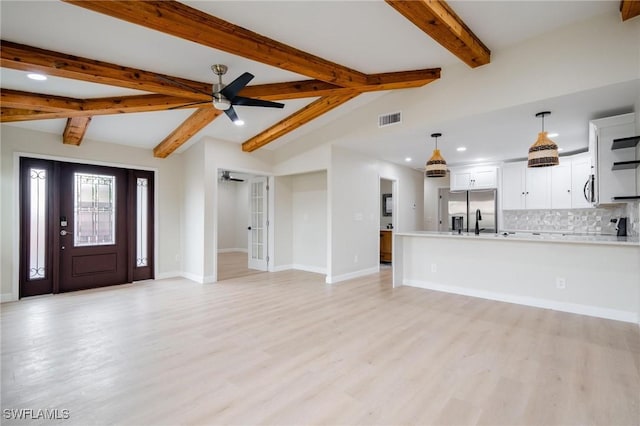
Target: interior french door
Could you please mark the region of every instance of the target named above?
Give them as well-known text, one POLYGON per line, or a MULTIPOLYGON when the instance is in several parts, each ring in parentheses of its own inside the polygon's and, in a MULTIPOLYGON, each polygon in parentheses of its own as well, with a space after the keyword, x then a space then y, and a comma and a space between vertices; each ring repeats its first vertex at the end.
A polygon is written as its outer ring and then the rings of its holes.
POLYGON ((249 194, 249 229, 248 246, 248 268, 251 269, 266 271, 268 267, 268 246, 267 242, 268 234, 268 184, 266 177, 254 177, 249 180, 250 189, 249 194))
POLYGON ((153 172, 100 166, 22 158, 21 163, 21 215, 20 297, 85 289, 120 284, 153 277, 153 172))

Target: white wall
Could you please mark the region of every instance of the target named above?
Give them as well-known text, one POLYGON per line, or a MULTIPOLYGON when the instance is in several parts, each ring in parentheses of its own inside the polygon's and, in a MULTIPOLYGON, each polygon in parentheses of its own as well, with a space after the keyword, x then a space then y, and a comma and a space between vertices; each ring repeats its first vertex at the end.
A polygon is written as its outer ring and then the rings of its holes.
POLYGON ((248 182, 226 181, 218 181, 218 252, 223 251, 246 251, 248 242, 247 228, 248 218, 248 196, 248 182))
POLYGON ((16 203, 18 199, 17 188, 18 187, 16 153, 23 153, 37 157, 46 157, 69 161, 111 165, 119 167, 157 170, 155 174, 157 229, 155 244, 157 252, 156 269, 158 278, 178 275, 182 269, 180 259, 182 255, 181 233, 183 194, 182 155, 175 154, 166 159, 153 158, 152 151, 119 145, 102 143, 87 139, 78 147, 63 144, 59 135, 33 131, 3 124, 0 128, 1 175, 0 216, 2 235, 0 249, 1 267, 0 286, 3 300, 10 299, 18 274, 17 268, 18 220, 16 203))
POLYGON ((396 231, 409 231, 421 229, 423 220, 423 176, 422 172, 375 159, 346 149, 333 146, 331 168, 329 172, 330 220, 330 242, 331 252, 328 282, 335 282, 377 271, 379 267, 379 183, 381 177, 396 180, 398 190, 394 192, 396 217, 395 221, 396 231))
POLYGON ((327 261, 327 175, 326 171, 295 175, 291 177, 292 207, 292 259, 294 268, 321 273, 326 273, 327 261))

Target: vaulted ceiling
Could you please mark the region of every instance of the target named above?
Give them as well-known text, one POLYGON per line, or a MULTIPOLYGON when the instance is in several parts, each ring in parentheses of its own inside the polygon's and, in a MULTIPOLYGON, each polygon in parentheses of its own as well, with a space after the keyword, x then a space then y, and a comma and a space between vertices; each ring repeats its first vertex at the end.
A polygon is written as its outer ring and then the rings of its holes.
MULTIPOLYGON (((63 3, 2 1, 1 98, 1 123, 43 122, 64 122, 60 132, 63 143, 77 145, 107 116, 131 117, 122 127, 152 140, 154 156, 167 157, 204 129, 213 129, 213 133, 242 143, 242 150, 251 151, 264 147, 342 105, 371 101, 378 92, 421 87, 440 78, 441 66, 456 60, 475 68, 490 63, 490 49, 473 33, 474 22, 465 22, 453 9, 470 7, 463 2, 421 1, 351 2, 291 2, 240 2, 108 1, 68 0, 63 3), (283 111, 243 107, 239 114, 246 118, 247 129, 237 129, 210 102, 214 77, 208 69, 212 63, 227 63, 231 67, 225 83, 247 70, 256 75, 256 83, 241 90, 241 96, 286 103, 283 111), (52 85, 40 88, 22 79, 25 72, 39 72, 48 76, 52 85), (150 128, 143 123, 161 114, 163 118, 150 128), (399 42, 394 52, 394 36, 399 42), (231 22, 241 22, 244 28, 231 22)), ((639 15, 638 1, 622 1, 620 8, 622 20, 639 15)))

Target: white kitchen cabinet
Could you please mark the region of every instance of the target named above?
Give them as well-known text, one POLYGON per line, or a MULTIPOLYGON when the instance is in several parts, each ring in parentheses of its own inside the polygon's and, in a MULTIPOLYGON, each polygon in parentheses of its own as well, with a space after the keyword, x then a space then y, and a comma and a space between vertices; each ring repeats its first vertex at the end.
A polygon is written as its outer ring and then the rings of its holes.
POLYGON ((504 163, 502 170, 502 209, 507 210, 536 209, 556 209, 585 208, 592 207, 591 203, 586 200, 584 194, 584 185, 590 178, 592 172, 590 154, 586 153, 568 157, 560 157, 560 165, 550 167, 528 168, 526 162, 504 163))
POLYGON ((570 159, 566 157, 561 157, 559 165, 550 167, 551 171, 551 209, 568 209, 572 207, 572 163, 570 159))
POLYGON ((549 167, 527 168, 527 162, 523 162, 507 163, 503 166, 502 173, 502 209, 507 210, 534 209, 546 209, 551 208, 550 179, 550 172, 549 167))
POLYGON ((502 184, 501 188, 502 198, 502 208, 505 210, 518 210, 525 209, 525 177, 524 168, 527 165, 520 162, 515 163, 505 163, 502 168, 502 184))
POLYGON ((550 189, 551 171, 551 167, 545 167, 529 168, 526 166, 526 162, 523 162, 525 169, 525 209, 547 209, 551 208, 551 193, 550 189))
POLYGON ((497 188, 497 167, 470 167, 461 169, 453 168, 450 169, 451 186, 451 190, 463 190, 484 189, 497 188))

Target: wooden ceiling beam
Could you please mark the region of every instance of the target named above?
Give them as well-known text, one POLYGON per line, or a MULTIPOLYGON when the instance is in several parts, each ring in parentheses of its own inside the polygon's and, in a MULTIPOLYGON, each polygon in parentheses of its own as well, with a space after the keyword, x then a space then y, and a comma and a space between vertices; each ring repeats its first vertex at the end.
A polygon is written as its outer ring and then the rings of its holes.
POLYGON ((490 63, 490 51, 481 41, 466 25, 449 6, 444 0, 384 0, 393 8, 436 41, 472 68, 490 63))
POLYGON ((335 95, 323 97, 315 101, 288 117, 282 120, 271 127, 243 143, 242 150, 246 152, 251 152, 271 142, 296 129, 323 114, 341 105, 359 95, 359 92, 355 91, 351 93, 342 95, 335 95))
POLYGON ((622 21, 627 21, 625 20, 631 19, 639 15, 640 15, 640 0, 621 0, 620 9, 622 21))
POLYGON ((67 113, 44 112, 35 110, 16 108, 9 108, 4 106, 0 108, 0 122, 4 123, 9 122, 30 121, 42 119, 63 118, 67 118, 67 113))
POLYGON ((289 46, 175 1, 115 1, 93 0, 64 0, 68 3, 110 16, 239 56, 343 87, 354 87, 366 85, 367 76, 360 72, 289 46))
POLYGON ((209 106, 204 108, 199 108, 168 136, 159 144, 153 150, 155 157, 161 158, 165 158, 181 146, 198 132, 224 112, 209 106))
POLYGON ((31 72, 39 72, 48 75, 139 90, 144 91, 184 97, 196 100, 207 100, 211 97, 197 91, 203 91, 209 94, 212 90, 212 85, 127 67, 42 49, 2 40, 0 52, 0 66, 7 68, 31 72), (193 87, 195 91, 191 91, 167 81, 165 79, 175 80, 189 87, 193 87))
POLYGON ((68 111, 76 111, 81 109, 82 105, 82 100, 66 97, 32 93, 8 89, 0 89, 0 102, 4 108, 17 108, 31 110, 51 112, 68 111))
POLYGON ((83 139, 89 124, 91 121, 92 117, 74 117, 72 118, 68 118, 63 134, 63 143, 68 145, 72 145, 79 146, 83 139))

